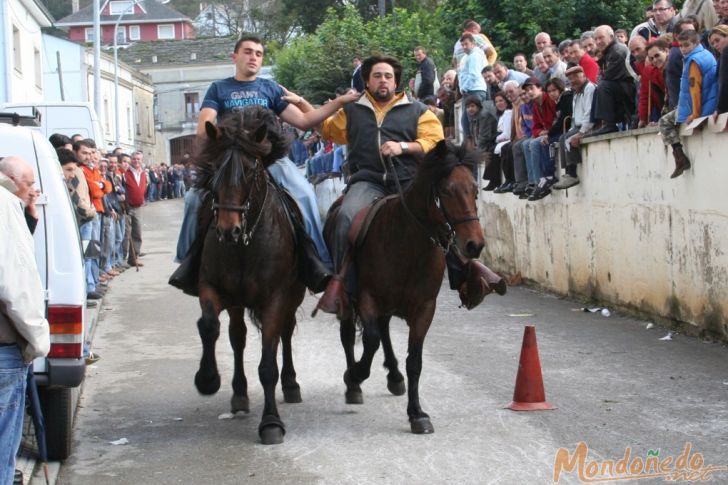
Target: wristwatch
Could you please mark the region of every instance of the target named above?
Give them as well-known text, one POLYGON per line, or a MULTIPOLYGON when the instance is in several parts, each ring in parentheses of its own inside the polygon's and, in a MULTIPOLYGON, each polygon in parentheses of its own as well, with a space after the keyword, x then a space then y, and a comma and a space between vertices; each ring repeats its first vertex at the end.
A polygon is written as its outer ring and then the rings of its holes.
POLYGON ((408 153, 409 149, 409 146, 407 142, 401 142, 399 143, 403 154, 408 153))

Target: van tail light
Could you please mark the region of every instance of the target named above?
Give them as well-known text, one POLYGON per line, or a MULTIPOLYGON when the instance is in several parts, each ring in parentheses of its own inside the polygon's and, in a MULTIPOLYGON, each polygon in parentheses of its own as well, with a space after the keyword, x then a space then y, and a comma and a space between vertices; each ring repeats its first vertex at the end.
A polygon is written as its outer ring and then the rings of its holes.
POLYGON ((53 358, 81 358, 83 354, 83 306, 49 306, 48 311, 48 320, 50 327, 50 339, 51 345, 48 357, 53 358))

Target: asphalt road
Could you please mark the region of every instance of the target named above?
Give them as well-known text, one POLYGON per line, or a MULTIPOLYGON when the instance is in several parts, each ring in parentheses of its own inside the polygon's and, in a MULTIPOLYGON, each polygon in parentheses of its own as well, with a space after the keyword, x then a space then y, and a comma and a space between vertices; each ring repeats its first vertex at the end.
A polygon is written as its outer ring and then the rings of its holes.
MULTIPOLYGON (((458 308, 457 295, 444 287, 425 347, 420 393, 424 410, 430 414, 436 432, 430 436, 410 434, 405 398, 389 395, 379 353, 370 379, 363 384, 365 404, 345 405, 343 384, 344 356, 339 342, 338 323, 330 315, 309 316, 316 299, 308 295, 298 314, 299 321, 294 340, 294 357, 304 403, 285 404, 278 389, 279 409, 287 428, 284 445, 259 445, 257 431, 264 398, 256 375, 261 343, 257 329, 249 327, 245 362, 252 413, 219 420, 229 409, 232 356, 224 325, 217 352, 223 384, 216 396, 199 396, 192 382, 202 350, 196 327, 199 310, 196 300, 167 285, 182 211, 182 200, 157 202, 144 209, 144 267, 115 278, 104 302, 93 346, 102 359, 89 369, 75 424, 75 454, 61 466, 57 484, 231 483, 273 484, 553 484, 555 454, 560 447, 572 452, 580 441, 588 446, 588 460, 620 460, 629 446, 632 456, 678 457, 688 442, 703 457, 703 465, 728 466, 728 351, 725 346, 678 335, 671 341, 660 340, 667 332, 659 326, 646 330, 646 322, 615 314, 609 317, 577 311, 583 304, 521 287, 510 288, 506 297, 489 296, 482 305, 471 312, 458 308), (512 400, 524 325, 535 324, 547 397, 558 410, 519 414, 503 408, 512 400), (124 438, 129 444, 110 444, 124 438)), ((392 333, 402 372, 406 355, 406 324, 393 320, 392 333)), ((561 483, 578 483, 577 469, 562 472, 561 483)), ((710 474, 714 483, 728 483, 728 471, 710 474)), ((663 478, 640 479, 638 483, 666 483, 663 478)))

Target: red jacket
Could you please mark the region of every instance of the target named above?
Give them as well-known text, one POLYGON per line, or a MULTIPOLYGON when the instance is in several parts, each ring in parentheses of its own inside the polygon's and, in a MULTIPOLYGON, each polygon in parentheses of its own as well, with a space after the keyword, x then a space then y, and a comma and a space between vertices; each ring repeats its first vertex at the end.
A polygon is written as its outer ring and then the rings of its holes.
POLYGON ((144 197, 147 187, 147 177, 144 170, 141 171, 139 184, 136 180, 131 168, 124 173, 124 177, 126 184, 126 199, 129 206, 133 208, 141 207, 144 203, 144 197))
POLYGON ((664 105, 666 88, 663 69, 659 69, 652 65, 645 65, 641 77, 640 82, 639 103, 638 112, 640 121, 647 123, 654 120, 650 119, 651 112, 655 112, 660 113, 664 105), (648 98, 650 101, 650 107, 648 111, 648 98))
POLYGON ((599 68, 597 63, 589 54, 585 53, 579 61, 579 66, 581 66, 583 70, 586 77, 593 83, 597 83, 597 79, 599 71, 599 68))
POLYGON ((547 132, 553 124, 556 114, 556 104, 547 94, 545 90, 543 90, 541 105, 535 100, 533 102, 533 120, 532 137, 539 137, 542 131, 547 132))
POLYGON ((86 179, 89 190, 90 199, 97 213, 104 213, 103 196, 111 191, 111 184, 101 176, 100 171, 96 168, 92 169, 85 165, 81 165, 82 170, 86 179))

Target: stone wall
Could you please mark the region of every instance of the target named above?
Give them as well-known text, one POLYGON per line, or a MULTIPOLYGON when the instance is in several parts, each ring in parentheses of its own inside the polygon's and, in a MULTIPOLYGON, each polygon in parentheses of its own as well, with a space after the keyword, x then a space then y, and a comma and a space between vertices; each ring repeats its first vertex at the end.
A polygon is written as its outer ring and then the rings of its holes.
POLYGON ((584 163, 577 169, 582 183, 566 191, 558 191, 541 201, 528 202, 507 194, 482 193, 480 212, 486 236, 486 247, 482 257, 495 269, 508 274, 520 272, 525 280, 560 294, 582 297, 678 326, 687 332, 728 341, 728 133, 719 131, 719 126, 711 120, 684 138, 683 144, 693 166, 679 178, 669 179, 674 165, 671 152, 664 147, 656 129, 649 128, 595 138, 583 147, 584 163))

